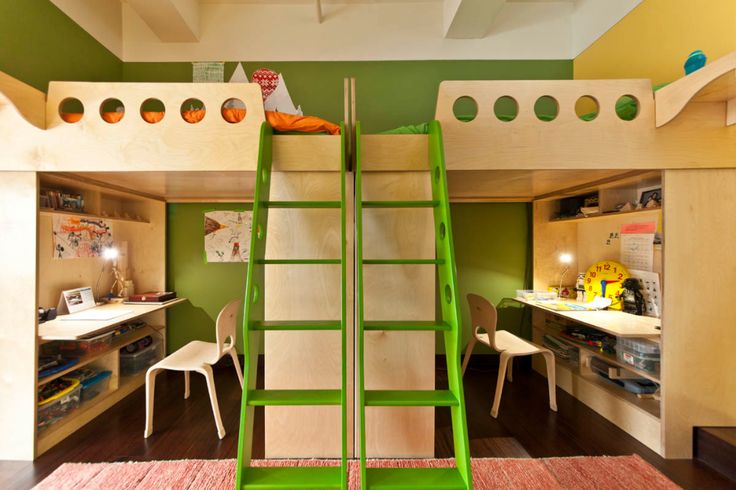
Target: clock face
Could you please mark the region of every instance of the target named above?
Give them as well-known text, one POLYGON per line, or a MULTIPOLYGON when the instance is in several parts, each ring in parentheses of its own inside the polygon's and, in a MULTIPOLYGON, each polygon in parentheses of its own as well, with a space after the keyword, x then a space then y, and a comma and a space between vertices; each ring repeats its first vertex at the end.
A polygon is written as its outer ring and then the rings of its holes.
POLYGON ((622 302, 617 298, 622 289, 623 281, 631 276, 625 266, 615 261, 607 260, 594 263, 586 272, 584 278, 584 285, 588 300, 589 302, 596 296, 610 298, 612 303, 609 309, 622 310, 622 302))

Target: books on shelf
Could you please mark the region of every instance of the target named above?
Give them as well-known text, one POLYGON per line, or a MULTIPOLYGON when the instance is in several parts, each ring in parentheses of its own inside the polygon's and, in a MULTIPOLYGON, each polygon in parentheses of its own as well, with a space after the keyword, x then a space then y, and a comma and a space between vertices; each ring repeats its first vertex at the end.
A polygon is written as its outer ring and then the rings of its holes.
POLYGON ((83 212, 84 208, 84 199, 82 194, 65 192, 60 190, 46 189, 41 189, 39 200, 39 207, 44 208, 68 211, 83 212))
POLYGON ((176 292, 158 292, 150 292, 139 294, 132 294, 124 304, 162 304, 176 299, 176 292))

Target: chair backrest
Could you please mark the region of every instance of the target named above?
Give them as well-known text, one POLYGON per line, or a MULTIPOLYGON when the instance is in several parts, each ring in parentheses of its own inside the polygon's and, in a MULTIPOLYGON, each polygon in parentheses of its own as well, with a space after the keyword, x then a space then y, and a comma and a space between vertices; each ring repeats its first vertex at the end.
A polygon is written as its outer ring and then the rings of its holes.
POLYGON ((239 310, 242 303, 241 299, 236 299, 229 302, 219 313, 216 322, 216 338, 218 353, 218 360, 222 355, 225 350, 235 345, 237 336, 236 334, 237 330, 236 321, 239 310))
POLYGON ((492 348, 496 350, 495 341, 495 335, 497 324, 497 312, 495 306, 483 297, 475 294, 469 293, 467 298, 470 308, 472 328, 474 336, 478 337, 479 333, 479 329, 485 330, 487 334, 492 348))

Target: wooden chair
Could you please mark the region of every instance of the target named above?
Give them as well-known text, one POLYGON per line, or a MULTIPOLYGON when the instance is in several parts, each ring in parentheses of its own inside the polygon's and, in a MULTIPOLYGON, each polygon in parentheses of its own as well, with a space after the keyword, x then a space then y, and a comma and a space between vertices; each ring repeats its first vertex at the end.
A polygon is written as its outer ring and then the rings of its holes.
POLYGON ((233 300, 220 311, 216 321, 216 343, 193 341, 178 350, 149 368, 146 374, 146 425, 144 435, 145 439, 151 435, 153 426, 153 414, 155 383, 155 377, 162 370, 184 371, 185 386, 184 399, 188 398, 190 394, 190 372, 195 371, 205 376, 219 438, 223 439, 226 433, 222 423, 215 387, 212 366, 228 353, 231 357, 241 386, 243 388, 243 378, 235 346, 236 340, 236 319, 242 300, 233 300))
POLYGON ((492 417, 497 418, 505 376, 511 383, 513 379, 513 357, 537 354, 542 354, 546 361, 550 406, 551 410, 557 411, 556 400, 555 360, 554 355, 550 350, 536 345, 518 337, 507 331, 501 330, 497 331, 497 312, 495 307, 483 297, 473 294, 468 294, 467 298, 469 303, 474 334, 469 343, 466 351, 462 367, 463 376, 475 345, 480 342, 500 353, 500 362, 496 388, 491 413, 492 417))

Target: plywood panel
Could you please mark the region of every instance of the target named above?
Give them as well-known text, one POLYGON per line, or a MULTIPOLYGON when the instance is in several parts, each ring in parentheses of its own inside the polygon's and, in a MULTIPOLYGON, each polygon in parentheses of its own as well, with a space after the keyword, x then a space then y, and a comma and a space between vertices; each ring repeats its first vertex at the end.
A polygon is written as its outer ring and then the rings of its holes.
POLYGON ((0 71, 0 95, 0 106, 6 103, 4 99, 9 100, 15 107, 20 114, 30 123, 38 128, 45 128, 45 116, 46 94, 0 71))
POLYGON ((428 135, 362 135, 361 140, 361 164, 364 171, 419 171, 428 169, 428 135))
MULTIPOLYGON (((266 332, 265 337, 265 385, 267 389, 339 389, 342 370, 340 332, 266 332)), ((266 267, 266 320, 336 320, 340 318, 340 302, 341 286, 339 265, 272 265, 266 267)), ((341 450, 341 431, 339 407, 265 407, 265 457, 339 457, 341 450)), ((274 209, 269 212, 266 256, 273 259, 340 258, 340 209, 274 209)), ((340 200, 340 174, 336 172, 275 172, 272 176, 271 200, 340 200)), ((353 268, 352 255, 348 252, 348 340, 348 346, 353 342, 352 286, 353 268)), ((353 407, 353 368, 351 354, 347 362, 348 384, 348 406, 353 407)), ((352 177, 347 175, 348 210, 352 209, 352 177)), ((348 251, 352 251, 353 233, 348 228, 348 251)), ((352 427, 353 408, 348 408, 348 427, 352 427)), ((352 432, 348 432, 348 445, 352 452, 352 432)), ((354 221, 350 210, 347 217, 348 225, 354 221)))
MULTIPOLYGON (((365 333, 365 389, 434 389, 434 375, 435 335, 431 332, 378 332, 365 333)), ((433 320, 435 316, 435 267, 410 265, 366 265, 364 269, 364 319, 369 320, 433 320)), ((365 209, 363 213, 363 258, 434 258, 434 223, 431 209, 365 209)), ((366 409, 367 457, 432 457, 434 450, 434 409, 425 407, 399 408, 371 408, 366 409)), ((363 200, 417 200, 428 199, 431 193, 428 172, 371 172, 363 175, 363 200)))
POLYGON ((664 417, 664 451, 667 458, 687 458, 692 456, 692 426, 736 426, 736 355, 736 311, 733 307, 732 287, 736 279, 736 258, 733 245, 736 241, 736 215, 731 211, 736 205, 736 169, 718 170, 688 170, 668 171, 664 173, 665 258, 664 269, 663 361, 662 366, 664 417))
MULTIPOLYGON (((113 281, 112 264, 99 257, 92 258, 58 259, 54 257, 52 229, 53 216, 44 214, 39 219, 38 261, 43 280, 38 283, 39 305, 45 307, 56 306, 62 290, 86 286, 94 286, 96 295, 100 297, 107 293, 113 281)), ((133 280, 137 291, 165 290, 165 203, 158 201, 147 201, 150 223, 139 223, 120 221, 109 221, 112 225, 114 243, 119 246, 127 242, 129 279, 133 280)))
POLYGON ((456 201, 530 201, 539 196, 564 189, 587 184, 603 179, 615 177, 627 173, 623 170, 591 170, 583 172, 572 170, 475 170, 453 171, 448 172, 448 189, 451 200, 456 201))
POLYGON ((559 261, 560 254, 565 253, 573 254, 573 264, 567 274, 566 280, 574 282, 576 272, 583 265, 578 262, 578 230, 575 222, 549 223, 550 219, 557 210, 555 201, 535 201, 533 205, 533 289, 538 290, 545 290, 550 286, 558 286, 563 269, 559 261))
POLYGON ((328 171, 339 172, 341 163, 341 137, 333 135, 274 135, 273 140, 273 171, 328 171))
POLYGON ((20 169, 59 171, 184 170, 255 170, 259 146, 261 124, 265 121, 260 90, 258 84, 125 83, 51 82, 46 104, 46 131, 27 123, 10 104, 0 105, 0 142, 5 149, 0 156, 0 170, 20 169), (234 124, 227 123, 220 114, 221 105, 230 98, 238 98, 245 102, 248 112, 244 121, 234 124), (83 104, 86 112, 80 122, 73 124, 64 123, 59 114, 60 103, 67 98, 78 98, 83 104), (188 98, 196 98, 204 102, 208 113, 198 124, 189 124, 180 116, 180 107, 188 98), (117 124, 107 124, 99 115, 101 104, 108 98, 118 98, 126 107, 125 117, 117 124), (146 123, 139 114, 142 103, 149 98, 159 98, 166 106, 166 116, 157 124, 146 123))
POLYGON ((0 242, 0 268, 3 278, 0 288, 0 309, 3 321, 0 327, 0 370, 2 377, 0 384, 0 438, 0 459, 17 460, 33 460, 36 423, 36 390, 37 360, 36 351, 37 313, 36 282, 37 278, 36 243, 37 221, 37 175, 33 172, 7 172, 0 179, 0 228, 2 235, 0 242))
POLYGON ((654 96, 648 80, 549 80, 545 81, 446 81, 441 83, 438 98, 436 117, 442 123, 447 170, 518 169, 631 169, 736 167, 736 155, 731 149, 735 127, 725 127, 726 103, 705 101, 685 106, 679 116, 663 127, 655 128, 654 96), (472 122, 460 122, 453 116, 452 107, 456 100, 464 95, 474 98, 478 105, 478 115, 472 122), (601 111, 593 121, 581 121, 574 112, 575 101, 584 94, 597 98, 601 111), (520 106, 518 116, 511 122, 500 121, 494 115, 493 104, 501 96, 512 96, 520 106), (551 122, 537 120, 533 108, 537 99, 544 95, 555 97, 559 106, 559 115, 551 122), (634 95, 639 101, 639 115, 632 121, 622 121, 614 111, 616 100, 623 95, 634 95))

